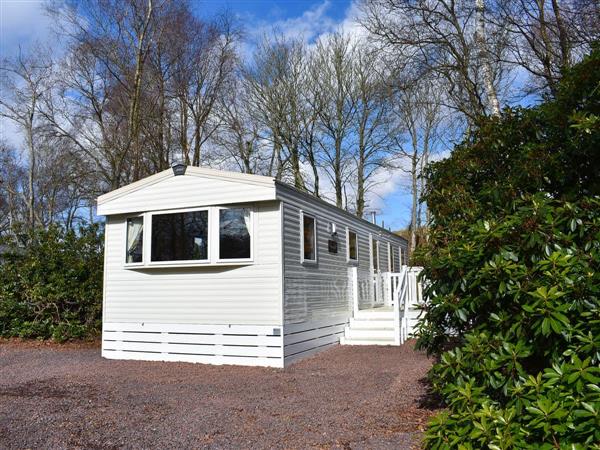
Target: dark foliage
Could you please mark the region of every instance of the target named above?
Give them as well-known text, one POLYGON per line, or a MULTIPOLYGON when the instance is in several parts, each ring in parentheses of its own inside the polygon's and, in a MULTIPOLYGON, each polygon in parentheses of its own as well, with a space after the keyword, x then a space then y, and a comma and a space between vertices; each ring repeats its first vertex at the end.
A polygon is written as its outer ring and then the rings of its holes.
POLYGON ((87 338, 98 335, 101 325, 103 263, 103 234, 99 226, 95 225, 68 232, 55 226, 47 230, 39 229, 26 238, 26 245, 18 245, 13 241, 7 243, 0 258, 0 335, 5 337, 50 338, 60 341, 76 338, 87 338))
POLYGON ((435 390, 442 396, 449 409, 433 421, 426 435, 427 448, 600 448, 600 165, 600 51, 595 51, 565 76, 556 98, 530 109, 505 110, 501 118, 485 121, 470 140, 456 147, 450 158, 429 166, 426 199, 433 219, 428 247, 422 250, 429 299, 420 326, 419 346, 441 357, 430 373, 435 390))

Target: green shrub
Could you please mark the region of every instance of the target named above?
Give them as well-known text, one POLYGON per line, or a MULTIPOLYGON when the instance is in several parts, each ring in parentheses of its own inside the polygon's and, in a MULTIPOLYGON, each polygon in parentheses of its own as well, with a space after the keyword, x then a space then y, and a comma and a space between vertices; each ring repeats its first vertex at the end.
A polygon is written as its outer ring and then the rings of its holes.
POLYGON ((11 241, 8 252, 1 256, 0 265, 0 335, 5 337, 50 338, 59 341, 70 339, 91 337, 97 334, 101 327, 103 263, 103 235, 98 226, 89 226, 76 231, 65 231, 55 226, 47 230, 39 230, 27 238, 26 245, 17 245, 11 241))
POLYGON ((440 357, 430 373, 430 380, 448 408, 433 420, 426 434, 426 448, 502 449, 513 448, 600 448, 600 196, 600 54, 598 50, 567 75, 557 98, 533 109, 506 110, 502 117, 484 122, 471 139, 458 146, 448 159, 433 164, 428 171, 426 199, 433 218, 428 245, 419 256, 424 261, 427 299, 424 318, 419 322, 419 346, 440 357))

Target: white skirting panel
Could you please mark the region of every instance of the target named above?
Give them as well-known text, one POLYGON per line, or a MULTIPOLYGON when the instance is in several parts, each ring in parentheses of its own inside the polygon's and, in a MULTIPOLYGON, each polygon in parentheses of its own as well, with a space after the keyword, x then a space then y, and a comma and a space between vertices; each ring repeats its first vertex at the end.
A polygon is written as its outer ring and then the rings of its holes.
POLYGON ((299 359, 309 356, 339 343, 341 337, 344 333, 344 329, 348 322, 347 316, 340 316, 324 319, 315 320, 294 324, 288 324, 284 325, 284 365, 286 366, 299 359))
POLYGON ((159 361, 175 361, 214 364, 227 364, 255 366, 283 367, 283 337, 279 326, 216 325, 135 323, 103 323, 102 356, 111 359, 121 359, 159 361))

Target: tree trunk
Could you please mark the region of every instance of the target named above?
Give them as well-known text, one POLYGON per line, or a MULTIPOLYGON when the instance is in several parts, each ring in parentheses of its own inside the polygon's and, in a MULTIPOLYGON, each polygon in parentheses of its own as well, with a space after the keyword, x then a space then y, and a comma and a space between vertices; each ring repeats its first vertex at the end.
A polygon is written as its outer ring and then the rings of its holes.
POLYGON ((145 60, 145 52, 144 47, 146 39, 146 34, 149 26, 153 11, 153 0, 148 0, 148 8, 145 20, 140 34, 138 38, 138 43, 136 55, 136 64, 133 89, 133 96, 131 100, 129 115, 129 127, 130 135, 129 144, 133 149, 134 159, 133 176, 135 181, 141 178, 141 150, 139 144, 139 107, 141 92, 142 77, 145 60))
POLYGON ((364 214, 365 201, 364 174, 365 167, 364 162, 364 155, 361 150, 357 167, 357 188, 356 211, 356 217, 362 218, 364 214))
POLYGON ((201 152, 201 127, 198 122, 196 122, 194 136, 194 150, 193 154, 192 165, 198 167, 200 166, 201 152))
POLYGON ((335 146, 335 150, 334 173, 334 182, 336 202, 336 206, 343 209, 343 189, 342 170, 341 165, 342 149, 342 145, 341 138, 336 138, 335 146))
POLYGON ((186 165, 190 164, 188 139, 187 135, 188 131, 188 112, 187 105, 183 98, 180 98, 180 128, 181 126, 180 135, 180 141, 182 156, 182 162, 186 165))
POLYGON ((290 148, 290 152, 292 168, 294 179, 294 185, 297 189, 306 190, 306 188, 302 176, 300 168, 300 163, 299 152, 297 146, 293 146, 295 147, 290 148))
POLYGON ((418 172, 417 168, 418 160, 416 149, 413 155, 411 163, 411 182, 412 180, 411 191, 412 202, 411 209, 411 219, 410 242, 410 253, 412 254, 416 248, 417 228, 417 219, 418 197, 418 172))
POLYGON ((486 88, 487 96, 492 115, 496 116, 500 116, 500 107, 495 86, 494 87, 493 71, 490 63, 488 50, 487 49, 487 41, 485 31, 485 5, 484 0, 476 0, 477 28, 476 35, 476 39, 478 46, 478 51, 482 67, 483 77, 486 88))
POLYGON ((551 56, 553 52, 551 42, 549 38, 545 14, 545 0, 537 0, 537 3, 539 15, 539 32, 544 45, 542 60, 542 64, 546 75, 548 85, 552 94, 555 95, 557 90, 556 81, 552 72, 552 60, 551 56))
POLYGON ((34 184, 36 165, 36 157, 33 139, 33 109, 29 117, 29 121, 27 125, 27 141, 29 156, 28 181, 28 224, 31 231, 33 231, 35 227, 35 189, 34 184))
POLYGON ((555 18, 558 31, 559 43, 561 50, 561 69, 563 72, 570 67, 570 48, 568 35, 567 30, 563 21, 562 17, 562 13, 559 5, 558 0, 552 0, 552 6, 555 18))

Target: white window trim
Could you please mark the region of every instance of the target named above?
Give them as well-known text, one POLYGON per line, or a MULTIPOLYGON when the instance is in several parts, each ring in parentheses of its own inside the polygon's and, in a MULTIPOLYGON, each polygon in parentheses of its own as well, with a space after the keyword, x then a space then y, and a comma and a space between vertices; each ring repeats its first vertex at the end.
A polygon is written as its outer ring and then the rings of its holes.
POLYGON ((359 264, 359 236, 357 231, 346 226, 346 259, 348 264, 357 265, 359 264), (350 259, 350 233, 354 233, 356 237, 356 259, 350 259))
POLYGON ((141 263, 124 263, 123 268, 128 269, 148 269, 178 267, 225 266, 250 265, 254 263, 255 247, 255 237, 254 232, 257 228, 256 223, 255 206, 251 204, 241 204, 238 205, 194 207, 186 208, 152 211, 139 214, 128 215, 124 222, 125 231, 122 246, 125 250, 124 258, 126 262, 127 234, 127 219, 135 217, 143 217, 143 254, 141 263), (208 211, 208 259, 197 260, 152 261, 151 256, 152 230, 152 216, 158 215, 202 211, 208 211), (243 208, 250 209, 250 219, 251 259, 219 259, 219 209, 243 208))
POLYGON ((128 215, 125 219, 125 223, 124 225, 125 229, 122 248, 124 249, 124 266, 130 268, 143 267, 146 261, 147 255, 145 242, 147 230, 146 231, 147 222, 145 214, 136 214, 132 215, 128 215), (127 263, 127 248, 128 244, 127 239, 127 224, 129 219, 137 218, 141 217, 143 222, 142 229, 142 262, 127 263))
POLYGON ((318 261, 318 249, 317 245, 318 241, 318 231, 317 220, 316 216, 307 213, 301 210, 300 213, 301 220, 300 221, 300 243, 301 241, 300 250, 300 260, 302 264, 311 265, 316 265, 318 261), (313 241, 314 247, 315 259, 305 259, 304 256, 305 253, 304 248, 304 217, 311 217, 314 221, 314 232, 313 241))
MULTIPOLYGON (((255 219, 254 208, 248 205, 229 205, 227 206, 219 206, 214 208, 215 212, 213 216, 214 223, 213 228, 215 235, 213 241, 216 245, 213 245, 214 251, 214 261, 219 264, 229 263, 233 264, 238 263, 250 263, 254 261, 254 229, 256 229, 254 221, 255 219), (250 209, 250 228, 249 232, 250 236, 250 258, 226 258, 224 259, 220 257, 220 211, 228 209, 241 209, 239 208, 250 209)), ((209 246, 209 256, 210 254, 210 244, 209 246)), ((209 235, 210 233, 210 227, 209 228, 209 235)))
POLYGON ((147 240, 149 249, 148 258, 146 265, 148 267, 163 267, 180 266, 203 265, 208 265, 211 261, 211 249, 213 245, 211 241, 211 218, 212 212, 210 207, 201 207, 199 208, 190 208, 148 212, 147 215, 148 216, 149 232, 147 240), (152 223, 154 215, 164 215, 191 212, 196 212, 199 211, 208 211, 208 228, 207 232, 208 244, 208 258, 204 259, 183 260, 163 261, 152 261, 152 251, 151 247, 152 239, 152 223))
POLYGON ((388 242, 387 245, 388 260, 388 264, 387 271, 389 272, 393 272, 392 268, 393 254, 392 252, 393 250, 392 246, 390 242, 388 242))

